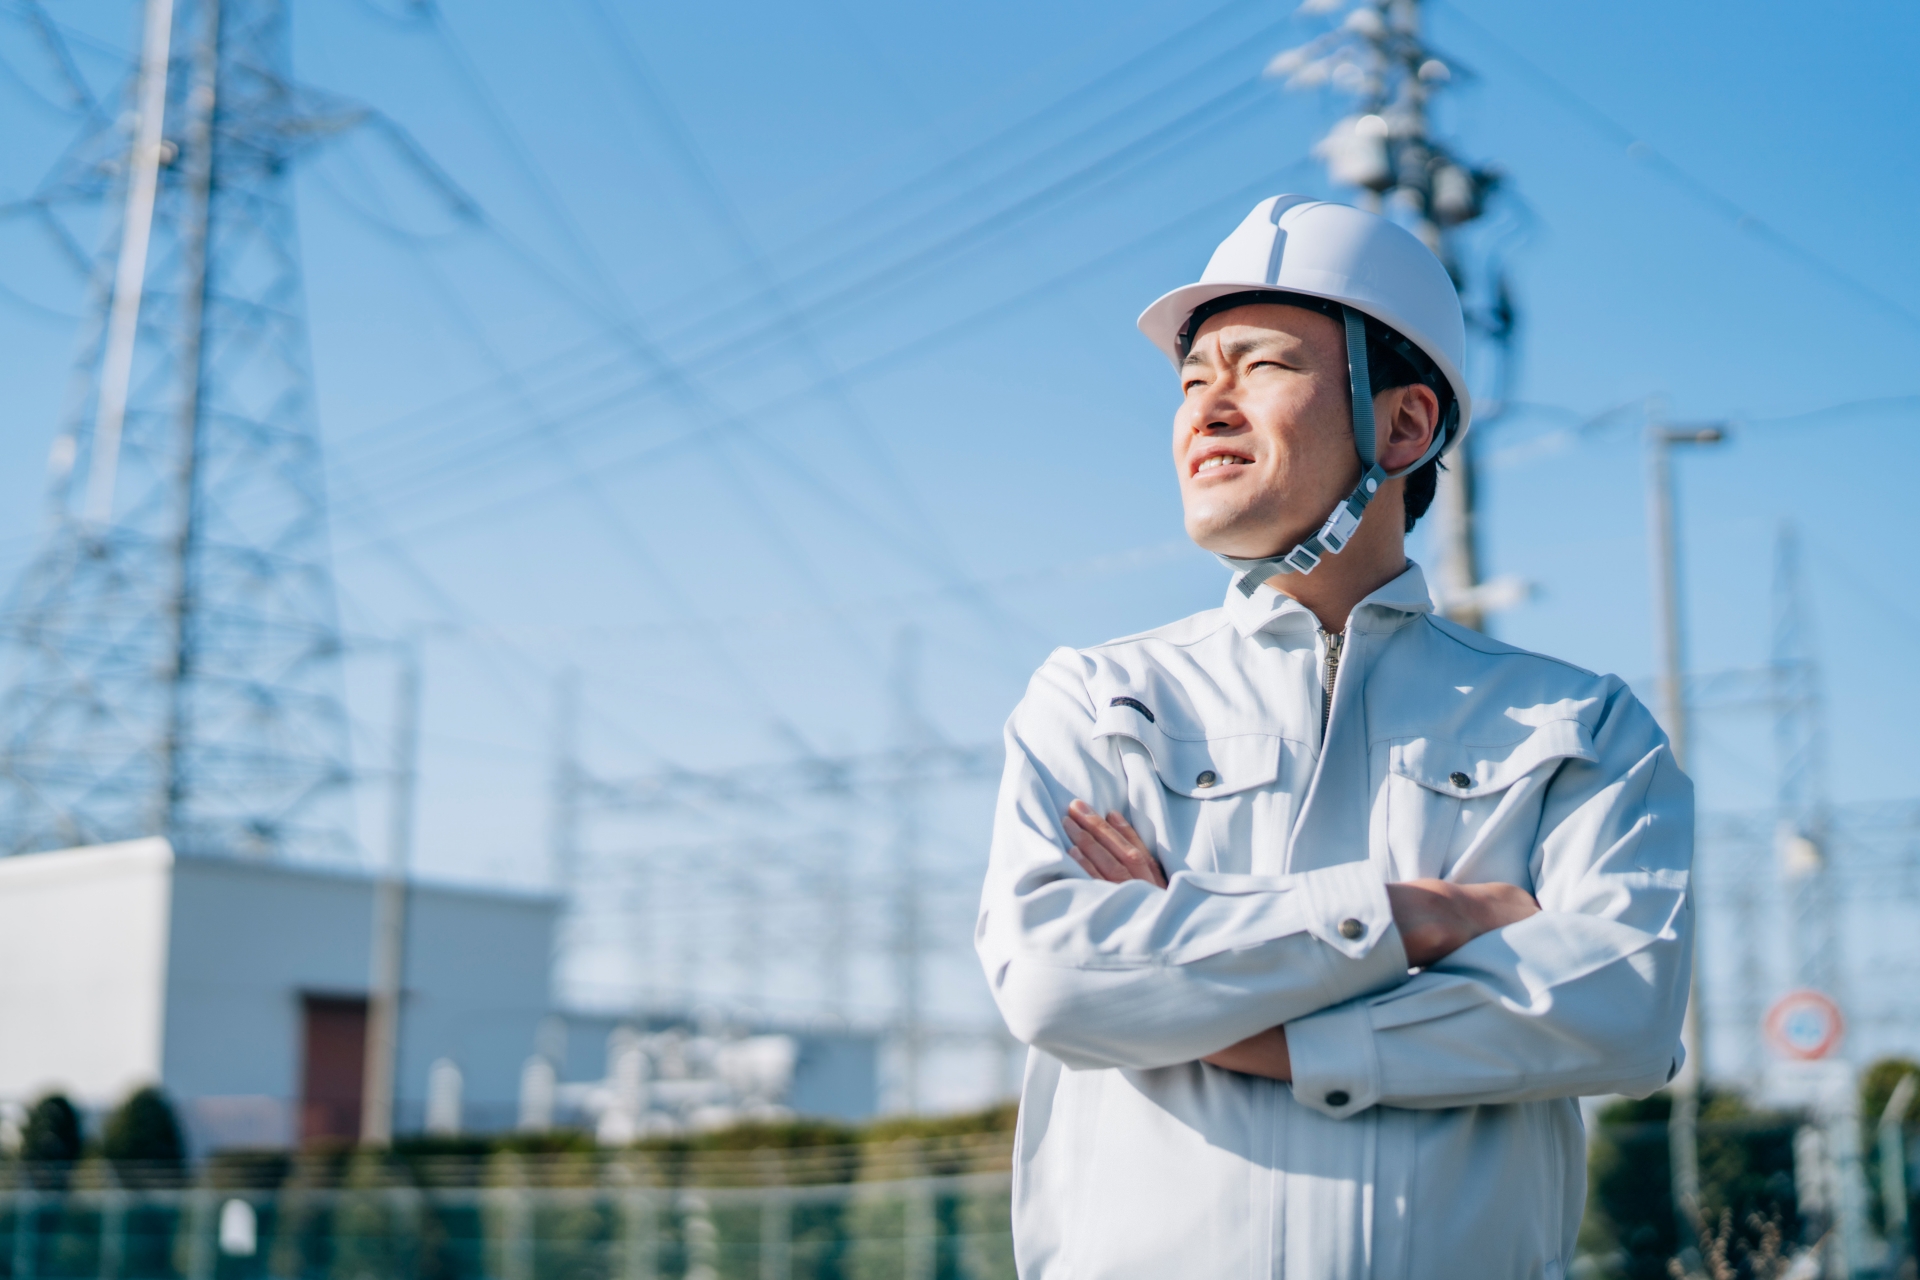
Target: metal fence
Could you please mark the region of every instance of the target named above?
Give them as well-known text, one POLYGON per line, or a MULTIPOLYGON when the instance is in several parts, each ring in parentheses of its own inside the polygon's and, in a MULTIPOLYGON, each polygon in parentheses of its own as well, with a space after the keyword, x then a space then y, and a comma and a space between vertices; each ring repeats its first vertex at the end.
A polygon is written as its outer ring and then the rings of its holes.
POLYGON ((414 1160, 370 1152, 336 1158, 258 1157, 236 1177, 235 1163, 215 1161, 189 1175, 87 1163, 70 1170, 14 1168, 0 1191, 0 1276, 18 1280, 669 1280, 1013 1280, 1006 1145, 999 1141, 795 1151, 660 1155, 620 1152, 538 1157, 498 1155, 476 1160, 414 1160))

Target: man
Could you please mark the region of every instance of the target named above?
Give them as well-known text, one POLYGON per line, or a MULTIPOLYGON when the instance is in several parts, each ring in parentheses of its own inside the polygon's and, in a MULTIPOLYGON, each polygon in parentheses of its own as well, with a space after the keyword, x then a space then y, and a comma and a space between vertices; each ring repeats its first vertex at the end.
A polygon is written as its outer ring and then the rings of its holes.
POLYGON ((1513 648, 1436 617, 1403 538, 1431 501, 1440 454, 1471 422, 1459 301, 1443 267, 1413 236, 1382 218, 1343 206, 1284 195, 1262 203, 1218 249, 1200 281, 1159 299, 1139 322, 1180 371, 1172 450, 1190 536, 1237 571, 1223 606, 1145 634, 1049 657, 1014 714, 976 945, 1007 1025, 1031 1047, 1023 1090, 1014 1193, 1015 1253, 1026 1280, 1555 1278, 1566 1275, 1585 1198, 1579 1095, 1652 1093, 1675 1074, 1691 961, 1691 790, 1656 723, 1620 681, 1513 648))

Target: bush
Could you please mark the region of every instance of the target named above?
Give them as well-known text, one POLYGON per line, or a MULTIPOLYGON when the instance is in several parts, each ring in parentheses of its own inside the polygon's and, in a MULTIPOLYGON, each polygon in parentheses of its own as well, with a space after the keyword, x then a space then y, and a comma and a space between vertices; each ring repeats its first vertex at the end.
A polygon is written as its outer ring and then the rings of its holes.
POLYGON ((36 1187, 47 1190, 64 1190, 73 1165, 80 1157, 82 1150, 82 1129, 80 1115, 68 1098, 58 1093, 41 1098, 29 1111, 22 1132, 20 1153, 29 1181, 36 1187))
POLYGON ((184 1165, 186 1153, 184 1140, 173 1108, 159 1088, 148 1086, 135 1091, 106 1120, 102 1137, 102 1152, 123 1175, 130 1171, 126 1166, 139 1165, 155 1171, 179 1171, 184 1165))
MULTIPOLYGON (((1793 1185, 1793 1135, 1799 1121, 1794 1116, 1753 1110, 1737 1092, 1708 1091, 1701 1099, 1697 1134, 1703 1222, 1708 1238, 1695 1245, 1711 1258, 1734 1259, 1739 1274, 1761 1274, 1762 1260, 1799 1236, 1793 1185)), ((1663 1092, 1642 1100, 1619 1101, 1602 1111, 1590 1144, 1589 1205, 1581 1233, 1581 1250, 1597 1260, 1599 1273, 1620 1280, 1668 1280, 1671 1260, 1682 1247, 1672 1196, 1668 1126, 1672 1096, 1663 1092)))
MULTIPOLYGON (((1874 1061, 1862 1075, 1860 1083, 1862 1136, 1862 1148, 1866 1158, 1869 1208, 1874 1229, 1884 1231, 1886 1223, 1879 1141, 1879 1123, 1897 1085, 1904 1076, 1920 1074, 1920 1064, 1910 1059, 1891 1057, 1874 1061)), ((1900 1119, 1904 1129, 1920 1120, 1920 1092, 1916 1092, 1900 1119)), ((1906 1188, 1911 1199, 1916 1188, 1910 1185, 1906 1188)), ((1913 1216, 1910 1204, 1909 1219, 1913 1216)))
POLYGON ((38 1163, 72 1164, 79 1159, 82 1151, 82 1127, 79 1113, 67 1097, 57 1093, 41 1098, 29 1111, 22 1133, 20 1155, 23 1160, 38 1163))

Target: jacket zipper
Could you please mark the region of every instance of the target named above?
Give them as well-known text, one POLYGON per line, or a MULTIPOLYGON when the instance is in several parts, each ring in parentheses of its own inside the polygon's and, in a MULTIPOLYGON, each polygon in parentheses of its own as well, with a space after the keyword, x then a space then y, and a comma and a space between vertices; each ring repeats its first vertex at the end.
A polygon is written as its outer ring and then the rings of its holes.
POLYGON ((1321 748, 1324 752, 1330 714, 1345 637, 1344 633, 1328 633, 1322 630, 1321 634, 1326 644, 1326 654, 1323 669, 1323 696, 1321 726, 1321 748))

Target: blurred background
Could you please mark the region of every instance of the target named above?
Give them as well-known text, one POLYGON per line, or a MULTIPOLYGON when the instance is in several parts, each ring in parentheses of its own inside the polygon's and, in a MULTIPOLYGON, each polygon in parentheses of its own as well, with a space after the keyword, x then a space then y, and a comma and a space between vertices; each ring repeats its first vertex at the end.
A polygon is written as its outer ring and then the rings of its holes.
POLYGON ((1226 574, 1184 539, 1166 451, 1177 387, 1132 322, 1265 196, 1289 190, 1370 205, 1418 230, 1453 268, 1469 310, 1478 421, 1414 547, 1444 610, 1507 641, 1628 678, 1671 729, 1700 788, 1698 1076, 1643 1104, 1594 1101, 1588 1274, 1903 1275, 1920 953, 1920 607, 1914 589, 1920 287, 1910 75, 1920 18, 1908 5, 1530 7, 1502 0, 1337 0, 888 7, 855 0, 704 6, 241 0, 0 0, 0 581, 0 1138, 13 1208, 0 1247, 7 1275, 402 1273, 1005 1275, 1005 1159, 1022 1052, 999 1025, 969 946, 1006 715, 1048 650, 1146 629, 1219 603, 1226 574))

